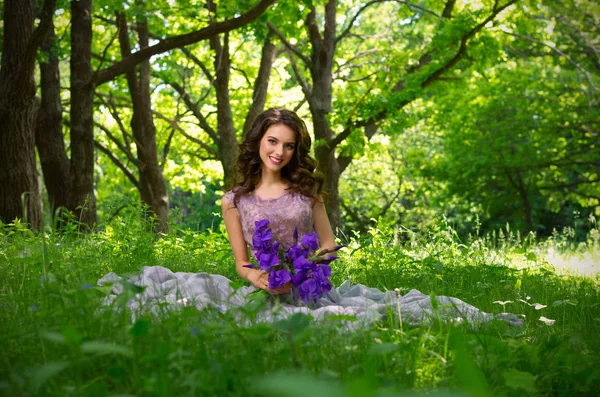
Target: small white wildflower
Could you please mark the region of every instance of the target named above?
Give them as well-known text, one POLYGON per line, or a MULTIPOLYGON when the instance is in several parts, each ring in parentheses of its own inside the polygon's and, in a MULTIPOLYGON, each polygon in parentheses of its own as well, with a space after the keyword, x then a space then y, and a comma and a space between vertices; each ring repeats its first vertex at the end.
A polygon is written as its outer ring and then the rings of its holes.
POLYGON ((547 317, 542 316, 538 319, 547 325, 548 326, 549 326, 553 325, 556 321, 556 320, 545 318, 547 317))

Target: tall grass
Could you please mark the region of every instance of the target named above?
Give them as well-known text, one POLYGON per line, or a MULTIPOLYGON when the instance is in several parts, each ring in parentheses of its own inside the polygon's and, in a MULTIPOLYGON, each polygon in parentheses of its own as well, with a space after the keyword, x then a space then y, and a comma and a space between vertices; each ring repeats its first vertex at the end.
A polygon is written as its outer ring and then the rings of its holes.
MULTIPOLYGON (((345 246, 333 270, 334 285, 346 280, 405 293, 414 287, 427 294, 456 296, 488 312, 510 311, 525 318, 525 326, 515 329, 500 321, 476 329, 458 324, 436 322, 416 328, 403 327, 393 315, 371 326, 349 330, 339 318, 317 323, 301 315, 282 321, 241 326, 237 319, 265 308, 260 298, 233 312, 224 313, 209 309, 200 312, 187 306, 178 311, 165 310, 161 318, 142 316, 132 322, 123 298, 107 309, 101 305, 107 289, 96 286, 96 281, 111 270, 123 276, 138 273, 143 266, 162 265, 176 271, 218 273, 230 278, 237 284, 232 255, 225 234, 218 232, 195 233, 178 229, 157 240, 145 224, 134 217, 116 219, 95 234, 80 234, 77 228, 34 234, 21 224, 0 225, 0 395, 22 395, 97 396, 120 395, 168 396, 179 395, 404 395, 408 393, 450 395, 594 395, 600 388, 600 295, 598 274, 579 275, 556 269, 548 260, 557 252, 566 263, 571 258, 600 258, 599 233, 593 223, 586 242, 576 242, 568 230, 556 233, 550 240, 538 241, 533 235, 521 237, 507 228, 485 236, 474 235, 463 242, 444 221, 425 235, 381 225, 365 235, 340 236, 345 246)), ((132 285, 124 298, 136 292, 132 285)))

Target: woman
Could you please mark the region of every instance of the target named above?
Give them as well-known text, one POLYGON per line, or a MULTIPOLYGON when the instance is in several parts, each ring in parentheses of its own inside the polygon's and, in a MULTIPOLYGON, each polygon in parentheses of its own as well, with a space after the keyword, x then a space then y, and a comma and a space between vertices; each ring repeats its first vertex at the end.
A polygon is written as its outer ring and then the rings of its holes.
POLYGON ((293 232, 297 229, 300 235, 316 231, 322 249, 334 248, 334 236, 326 212, 321 194, 323 178, 314 172, 316 163, 310 156, 311 140, 304 122, 292 111, 282 108, 271 108, 259 115, 246 135, 240 149, 237 167, 238 175, 242 177, 235 188, 226 193, 222 201, 223 216, 236 262, 237 273, 256 287, 278 294, 287 293, 291 288, 291 283, 269 291, 268 272, 244 267, 250 263, 247 246, 251 246, 256 221, 267 218, 275 239, 281 242, 284 250, 293 244, 293 232))
MULTIPOLYGON (((249 293, 258 288, 277 294, 288 293, 291 288, 290 282, 270 291, 267 272, 246 267, 250 262, 247 247, 251 247, 256 221, 268 220, 273 236, 285 250, 294 244, 294 230, 300 235, 316 232, 322 249, 333 249, 334 238, 325 209, 321 192, 323 178, 314 172, 316 163, 309 155, 311 141, 304 123, 294 112, 280 108, 272 108, 259 115, 242 143, 237 166, 241 179, 234 188, 226 193, 222 200, 223 215, 239 276, 252 283, 255 287, 243 287, 234 292, 228 279, 222 276, 203 273, 175 273, 161 266, 144 267, 140 275, 130 278, 131 283, 145 287, 144 292, 127 303, 130 308, 151 310, 162 302, 167 302, 175 306, 194 304, 199 310, 210 305, 224 311, 244 304, 249 293)), ((262 319, 268 321, 295 313, 310 313, 316 320, 332 315, 354 315, 361 323, 370 323, 388 315, 390 309, 409 324, 418 325, 435 317, 448 321, 488 322, 493 319, 502 319, 514 325, 522 325, 523 321, 510 313, 493 314, 481 312, 475 307, 453 297, 437 296, 435 308, 430 297, 414 289, 402 297, 394 291, 383 291, 347 281, 316 301, 312 308, 295 304, 281 303, 278 314, 268 310, 262 314, 262 319)), ((101 286, 106 282, 117 283, 121 278, 112 272, 98 281, 101 286)), ((123 289, 115 287, 112 294, 105 299, 110 304, 123 289)))

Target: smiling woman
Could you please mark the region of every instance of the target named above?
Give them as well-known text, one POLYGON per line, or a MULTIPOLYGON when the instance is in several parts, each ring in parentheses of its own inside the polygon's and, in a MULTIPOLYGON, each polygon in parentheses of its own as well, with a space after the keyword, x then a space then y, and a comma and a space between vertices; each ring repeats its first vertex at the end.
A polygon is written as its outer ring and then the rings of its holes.
MULTIPOLYGON (((269 219, 277 239, 282 241, 285 250, 291 245, 293 232, 296 228, 302 234, 316 231, 323 248, 334 248, 334 238, 321 195, 322 177, 315 173, 316 161, 310 157, 311 140, 304 122, 292 111, 281 108, 273 108, 265 111, 257 117, 242 143, 237 166, 238 175, 242 179, 237 181, 237 186, 225 195, 222 202, 224 218, 236 262, 236 269, 240 277, 249 281, 258 288, 268 289, 268 276, 266 271, 246 268, 250 261, 248 254, 248 246, 252 244, 252 237, 255 221, 262 219, 269 219)), ((290 284, 270 292, 277 293, 289 292, 290 284)))

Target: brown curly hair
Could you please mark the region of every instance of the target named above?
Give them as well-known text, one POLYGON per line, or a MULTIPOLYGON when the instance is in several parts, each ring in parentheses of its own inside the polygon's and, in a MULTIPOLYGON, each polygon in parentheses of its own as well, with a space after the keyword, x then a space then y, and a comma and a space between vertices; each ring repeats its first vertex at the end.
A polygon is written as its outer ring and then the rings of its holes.
POLYGON ((305 123, 295 112, 284 108, 270 108, 258 115, 254 121, 251 128, 247 131, 241 144, 236 169, 236 181, 234 189, 234 206, 238 205, 240 197, 254 191, 261 178, 261 161, 259 153, 261 140, 268 129, 274 125, 284 125, 293 130, 296 136, 296 145, 294 153, 289 163, 282 168, 282 177, 288 180, 291 184, 286 190, 298 193, 316 200, 322 200, 322 186, 325 178, 319 173, 315 172, 317 161, 310 156, 312 142, 305 123))

